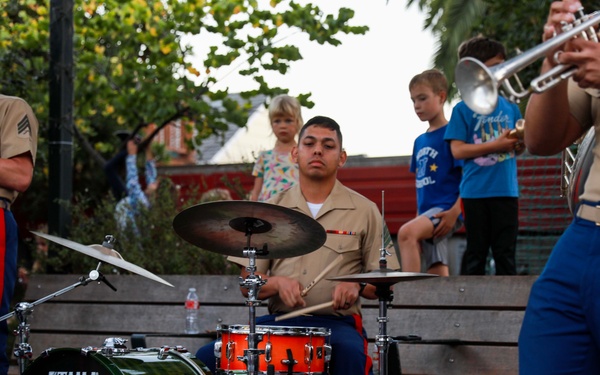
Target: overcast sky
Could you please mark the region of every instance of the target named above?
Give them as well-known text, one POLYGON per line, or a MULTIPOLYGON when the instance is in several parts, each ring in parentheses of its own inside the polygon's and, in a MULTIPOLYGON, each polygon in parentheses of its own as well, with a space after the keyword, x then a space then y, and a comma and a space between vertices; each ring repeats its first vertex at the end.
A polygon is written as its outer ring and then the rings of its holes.
MULTIPOLYGON (((408 90, 408 83, 414 75, 432 67, 434 43, 431 33, 422 31, 423 17, 415 6, 407 10, 405 0, 367 0, 329 0, 316 2, 322 10, 331 13, 343 6, 356 10, 353 25, 367 25, 371 30, 365 35, 341 36, 342 45, 337 47, 325 46, 310 42, 300 33, 285 41, 298 45, 304 60, 292 64, 291 71, 284 76, 278 76, 271 84, 289 88, 291 96, 312 91, 312 100, 317 104, 311 109, 303 109, 304 121, 316 115, 325 115, 333 118, 341 125, 344 138, 344 146, 350 155, 364 154, 372 157, 406 155, 411 154, 414 139, 428 127, 418 119, 413 110, 408 90)), ((234 74, 222 82, 230 87, 230 93, 246 89, 234 74)))

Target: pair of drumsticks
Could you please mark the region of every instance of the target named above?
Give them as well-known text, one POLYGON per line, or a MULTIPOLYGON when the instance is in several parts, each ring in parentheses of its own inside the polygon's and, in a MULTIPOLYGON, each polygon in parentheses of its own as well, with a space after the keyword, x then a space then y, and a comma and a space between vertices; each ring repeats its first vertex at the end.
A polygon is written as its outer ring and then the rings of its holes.
MULTIPOLYGON (((291 318, 322 309, 323 308, 331 306, 333 303, 333 301, 329 301, 318 305, 312 306, 282 315, 275 318, 275 321, 278 321, 291 318)), ((341 254, 332 262, 310 283, 302 290, 301 295, 303 297, 307 295, 309 291, 313 288, 315 284, 325 277, 328 273, 331 270, 341 262, 343 256, 341 254)))

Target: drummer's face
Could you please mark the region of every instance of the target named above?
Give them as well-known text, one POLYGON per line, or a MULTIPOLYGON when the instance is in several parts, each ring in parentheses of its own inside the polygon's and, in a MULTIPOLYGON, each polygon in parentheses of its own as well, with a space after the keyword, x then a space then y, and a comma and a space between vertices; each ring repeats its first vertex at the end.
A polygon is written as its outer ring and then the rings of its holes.
POLYGON ((292 155, 297 162, 301 173, 313 177, 325 177, 334 175, 338 168, 344 165, 346 158, 346 153, 341 148, 339 140, 335 131, 324 127, 314 126, 306 128, 297 146, 292 151, 292 155))

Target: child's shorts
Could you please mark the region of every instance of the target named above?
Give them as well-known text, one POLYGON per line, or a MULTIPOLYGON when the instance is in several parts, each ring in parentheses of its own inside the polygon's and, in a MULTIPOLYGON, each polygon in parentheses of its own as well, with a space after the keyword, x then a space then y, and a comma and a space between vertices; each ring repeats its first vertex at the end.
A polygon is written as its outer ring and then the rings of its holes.
MULTIPOLYGON (((459 217, 456 221, 454 226, 450 232, 443 237, 433 239, 433 238, 421 241, 424 268, 427 270, 437 263, 441 263, 447 266, 448 264, 448 255, 449 239, 455 232, 461 228, 463 224, 463 220, 459 217)), ((436 228, 440 221, 440 219, 432 216, 444 210, 438 207, 435 207, 428 210, 421 215, 429 218, 436 228)))

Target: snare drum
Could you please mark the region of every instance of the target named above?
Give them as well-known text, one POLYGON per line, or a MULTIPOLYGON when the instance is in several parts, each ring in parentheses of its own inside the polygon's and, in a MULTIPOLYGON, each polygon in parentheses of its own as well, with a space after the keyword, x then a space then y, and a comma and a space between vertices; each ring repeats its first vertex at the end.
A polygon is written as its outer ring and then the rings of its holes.
MULTIPOLYGON (((329 341, 331 333, 329 329, 309 327, 273 326, 256 326, 256 333, 259 334, 257 341, 257 349, 263 351, 259 356, 258 372, 266 375, 268 366, 272 365, 276 374, 326 374, 331 356, 331 348, 329 341)), ((217 359, 217 368, 227 374, 245 374, 247 369, 246 362, 244 362, 244 350, 248 350, 248 343, 249 325, 221 325, 217 328, 218 338, 215 347, 215 355, 217 359)))
POLYGON ((48 349, 31 363, 25 370, 23 375, 57 374, 106 375, 146 374, 151 375, 211 375, 210 370, 200 361, 191 357, 190 353, 167 348, 140 348, 122 353, 108 354, 93 350, 69 348, 60 348, 56 349, 48 349))

